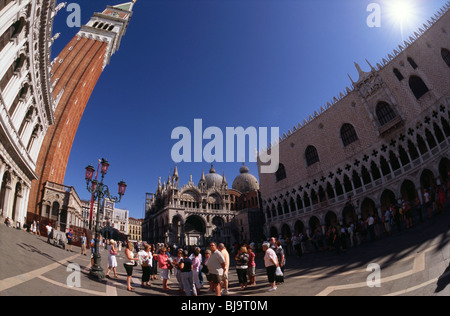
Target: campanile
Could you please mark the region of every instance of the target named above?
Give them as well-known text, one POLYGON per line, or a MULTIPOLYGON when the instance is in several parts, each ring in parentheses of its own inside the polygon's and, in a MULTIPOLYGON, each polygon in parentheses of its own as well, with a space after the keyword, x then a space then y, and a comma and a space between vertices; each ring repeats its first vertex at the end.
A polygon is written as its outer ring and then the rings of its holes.
POLYGON ((109 64, 111 57, 119 48, 121 40, 125 33, 132 15, 132 10, 136 0, 113 6, 109 6, 101 13, 95 13, 87 24, 83 26, 77 34, 62 51, 52 64, 51 79, 53 90, 55 124, 50 127, 46 135, 39 153, 36 169, 38 179, 33 181, 29 199, 28 210, 29 215, 41 215, 41 203, 44 185, 48 181, 59 184, 63 184, 67 165, 75 136, 84 111, 95 86, 104 68, 109 64))

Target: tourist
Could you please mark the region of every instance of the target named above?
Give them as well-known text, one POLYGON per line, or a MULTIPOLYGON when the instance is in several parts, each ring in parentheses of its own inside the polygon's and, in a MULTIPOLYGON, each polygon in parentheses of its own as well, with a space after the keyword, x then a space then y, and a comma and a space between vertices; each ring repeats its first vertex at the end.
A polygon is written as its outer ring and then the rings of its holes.
POLYGON ((167 285, 170 278, 170 273, 169 268, 171 265, 169 259, 169 258, 166 253, 166 249, 163 245, 160 249, 160 252, 158 256, 158 268, 160 269, 161 273, 161 277, 163 280, 163 290, 166 291, 170 290, 171 288, 167 285))
POLYGON ((72 252, 72 242, 73 232, 71 228, 69 228, 66 234, 67 242, 66 246, 66 250, 72 252))
POLYGON ((201 273, 203 273, 205 274, 209 284, 209 290, 210 292, 214 292, 213 283, 211 280, 209 270, 207 264, 209 259, 211 255, 211 251, 210 249, 206 249, 205 252, 205 258, 202 264, 201 273))
POLYGON ((384 220, 383 220, 386 233, 387 231, 388 236, 391 236, 391 222, 392 214, 390 209, 388 208, 387 208, 384 215, 384 220))
POLYGON ((230 262, 230 256, 224 244, 222 243, 221 242, 218 246, 219 251, 221 252, 225 259, 225 269, 222 277, 223 289, 223 293, 221 294, 225 295, 229 294, 228 287, 229 285, 228 274, 230 262))
POLYGON ((37 233, 37 224, 35 220, 34 219, 32 226, 32 232, 35 236, 37 233))
POLYGON ((81 255, 82 255, 86 256, 86 252, 87 240, 85 232, 83 232, 81 238, 80 236, 81 248, 81 255))
POLYGON ((353 248, 354 246, 354 232, 355 226, 352 222, 348 225, 347 230, 347 232, 349 236, 350 242, 350 247, 353 248))
POLYGON ((180 290, 180 294, 184 292, 183 284, 181 276, 181 270, 179 264, 181 261, 183 257, 183 249, 179 248, 177 252, 177 256, 172 262, 175 268, 174 271, 175 276, 179 285, 180 290))
POLYGON ((202 257, 200 251, 201 251, 199 247, 196 247, 191 257, 193 270, 193 281, 197 291, 197 295, 202 287, 202 284, 200 280, 201 271, 200 270, 201 265, 202 261, 202 257))
POLYGON ((91 267, 95 266, 94 265, 95 248, 95 240, 93 236, 90 242, 91 254, 91 267))
POLYGON ((50 243, 50 239, 52 234, 53 227, 52 229, 51 223, 48 223, 48 225, 46 225, 47 237, 48 237, 47 239, 47 243, 51 244, 50 243))
POLYGON ((276 268, 279 266, 277 258, 275 251, 271 248, 269 243, 265 242, 262 246, 264 253, 265 251, 264 261, 267 275, 270 286, 270 289, 267 291, 274 291, 277 289, 275 276, 276 270, 276 268))
POLYGON ((375 220, 372 214, 370 214, 367 220, 367 226, 371 241, 375 241, 375 220))
POLYGON ((247 273, 249 281, 249 285, 252 286, 256 285, 256 264, 255 260, 256 256, 254 252, 253 251, 253 246, 249 246, 247 249, 247 252, 249 256, 248 266, 247 273))
POLYGON ((284 272, 286 260, 286 258, 284 250, 280 241, 277 241, 276 243, 276 247, 275 251, 279 265, 283 274, 282 276, 276 276, 276 282, 277 284, 281 284, 284 283, 284 272))
POLYGON ((208 276, 208 280, 212 283, 212 288, 214 291, 216 296, 221 296, 221 289, 220 285, 222 276, 226 271, 226 262, 224 257, 222 253, 217 249, 217 245, 214 243, 210 243, 211 256, 207 259, 206 263, 209 272, 208 276))
POLYGON ((158 259, 157 261, 158 256, 155 245, 153 243, 151 246, 151 251, 153 255, 152 261, 151 276, 151 280, 157 280, 158 270, 158 259))
POLYGON ((292 245, 295 251, 299 257, 302 255, 301 251, 301 247, 298 235, 296 234, 294 234, 292 238, 292 245))
POLYGON ((183 286, 186 296, 197 296, 197 293, 195 285, 193 280, 192 261, 188 256, 189 254, 187 250, 183 250, 183 256, 180 261, 179 263, 179 267, 181 274, 181 278, 183 286))
POLYGON ((431 220, 432 216, 432 206, 431 197, 429 191, 430 190, 425 189, 424 192, 424 201, 425 207, 428 212, 429 217, 431 220))
POLYGON ((408 229, 413 227, 412 208, 411 204, 409 201, 405 201, 403 205, 404 205, 404 209, 403 207, 405 218, 407 230, 408 229))
POLYGON ((116 247, 116 243, 112 238, 109 242, 108 261, 108 266, 106 274, 106 277, 109 277, 109 274, 112 269, 114 273, 114 278, 118 278, 117 273, 116 266, 117 268, 117 257, 116 259, 118 249, 116 247))
POLYGON ((422 224, 423 222, 423 214, 422 210, 423 206, 421 204, 419 197, 416 197, 415 202, 415 208, 418 214, 419 218, 419 223, 422 224))
POLYGON ((127 274, 127 290, 130 291, 134 291, 134 287, 131 287, 131 282, 133 271, 133 267, 137 265, 137 262, 138 258, 136 258, 133 252, 134 247, 132 242, 127 242, 127 246, 125 249, 125 258, 127 261, 123 264, 127 274))
POLYGON ((144 287, 151 287, 151 284, 149 283, 151 274, 152 262, 152 257, 151 247, 149 244, 145 244, 144 249, 144 250, 140 252, 141 258, 140 256, 141 262, 142 271, 141 286, 144 287))
POLYGON ((246 247, 241 247, 238 251, 238 252, 235 258, 236 262, 236 270, 238 278, 240 285, 240 289, 243 290, 247 288, 247 272, 249 260, 249 256, 246 247))

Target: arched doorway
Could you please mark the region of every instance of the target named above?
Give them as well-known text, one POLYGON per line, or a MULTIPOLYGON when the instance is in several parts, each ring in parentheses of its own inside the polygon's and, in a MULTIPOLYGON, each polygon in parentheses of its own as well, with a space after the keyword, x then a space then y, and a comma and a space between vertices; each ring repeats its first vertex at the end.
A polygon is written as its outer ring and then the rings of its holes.
POLYGON ((395 205, 396 203, 395 195, 391 190, 385 189, 387 190, 384 190, 381 196, 380 201, 382 210, 385 210, 391 207, 391 205, 395 205))
POLYGON ((319 219, 315 216, 312 216, 309 221, 309 227, 311 235, 313 234, 316 229, 321 228, 321 224, 319 219))
POLYGON ((57 221, 59 216, 60 210, 60 205, 59 203, 55 201, 52 206, 51 219, 55 221, 57 221))
POLYGON ((291 229, 290 229, 289 225, 285 224, 281 227, 281 234, 284 239, 292 237, 291 229))
POLYGON ((68 212, 67 214, 67 209, 61 209, 60 216, 60 223, 61 231, 65 231, 69 223, 67 223, 67 218, 68 212))
POLYGON ((296 234, 300 234, 301 233, 305 234, 305 226, 303 222, 299 220, 298 219, 295 223, 294 228, 296 234))
POLYGON ((377 211, 376 206, 374 201, 369 198, 365 198, 362 203, 361 206, 361 218, 364 220, 366 220, 370 215, 375 216, 377 215, 377 211))
POLYGON ((347 202, 342 212, 343 224, 346 225, 353 223, 357 223, 356 222, 358 218, 357 217, 356 211, 352 203, 348 202, 347 202))
POLYGON ((7 210, 9 193, 11 190, 10 184, 11 182, 11 177, 9 172, 5 172, 3 176, 1 185, 0 194, 0 203, 1 213, 2 217, 7 217, 7 210))
POLYGON ((272 226, 270 229, 270 236, 268 237, 273 237, 278 238, 278 231, 276 227, 272 226))
POLYGON ((333 211, 328 211, 325 217, 325 223, 327 227, 333 226, 337 226, 339 224, 337 216, 333 211))
POLYGON ((185 230, 186 239, 186 243, 188 246, 195 245, 203 245, 204 243, 204 237, 206 230, 206 226, 204 222, 200 217, 195 215, 191 215, 186 219, 185 230))
POLYGON ((15 189, 13 205, 11 218, 13 221, 17 221, 18 220, 17 216, 18 216, 20 206, 22 197, 22 186, 19 181, 16 185, 15 189))
POLYGON ((402 199, 405 201, 415 201, 417 195, 416 194, 416 190, 415 186, 413 182, 409 180, 404 180, 401 186, 401 191, 402 199))
POLYGON ((425 169, 422 173, 420 179, 421 184, 422 188, 427 189, 428 189, 435 186, 436 185, 435 180, 435 178, 433 174, 429 169, 425 169))
POLYGON ((225 234, 224 228, 225 226, 224 221, 221 217, 217 216, 215 216, 212 220, 213 227, 212 234, 211 234, 213 239, 217 241, 222 240, 222 242, 225 234))
POLYGON ((170 235, 170 242, 177 245, 184 246, 183 241, 181 237, 184 235, 184 225, 182 217, 179 215, 175 215, 172 219, 172 224, 169 231, 170 235))
POLYGON ((446 158, 442 158, 439 164, 439 172, 441 179, 441 183, 445 185, 446 185, 447 182, 449 177, 450 167, 450 160, 446 158))

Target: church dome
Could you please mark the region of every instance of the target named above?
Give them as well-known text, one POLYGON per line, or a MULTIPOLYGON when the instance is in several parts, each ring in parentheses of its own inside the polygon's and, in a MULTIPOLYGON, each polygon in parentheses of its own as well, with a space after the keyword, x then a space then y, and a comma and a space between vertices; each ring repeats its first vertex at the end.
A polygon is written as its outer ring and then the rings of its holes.
POLYGON ((223 177, 220 175, 216 173, 216 172, 212 165, 211 168, 208 174, 205 175, 205 178, 207 186, 208 189, 213 187, 220 188, 223 182, 223 177))
POLYGON ((255 176, 251 175, 249 172, 249 168, 244 165, 240 168, 240 175, 237 176, 234 181, 232 185, 232 188, 242 193, 245 193, 250 191, 259 190, 259 185, 258 181, 255 176))

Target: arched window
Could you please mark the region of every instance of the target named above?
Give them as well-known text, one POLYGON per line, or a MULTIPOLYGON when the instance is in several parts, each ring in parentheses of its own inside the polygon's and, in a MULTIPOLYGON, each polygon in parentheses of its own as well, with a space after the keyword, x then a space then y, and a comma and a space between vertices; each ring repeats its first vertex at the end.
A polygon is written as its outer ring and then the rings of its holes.
POLYGON ((341 128, 340 133, 341 137, 344 147, 358 140, 358 137, 354 128, 351 124, 345 123, 341 128))
POLYGON ((413 69, 417 69, 418 67, 414 60, 410 57, 407 58, 407 59, 413 69))
POLYGON ((409 80, 409 86, 417 100, 418 99, 419 99, 430 90, 428 88, 426 85, 420 77, 416 76, 411 76, 409 80))
POLYGON ((307 166, 310 166, 320 161, 319 158, 318 153, 315 147, 313 146, 308 146, 305 152, 305 157, 307 166))
POLYGON ((281 163, 279 163, 279 165, 278 169, 275 174, 276 178, 276 182, 280 181, 286 178, 286 173, 284 165, 281 163))
POLYGON ((382 126, 394 119, 396 115, 389 104, 385 102, 380 102, 377 104, 376 111, 376 115, 378 119, 380 126, 382 126))
POLYGON ((450 51, 444 48, 442 48, 441 51, 441 55, 444 61, 450 69, 450 51))
POLYGON ((396 68, 394 68, 393 72, 399 81, 403 80, 404 78, 400 71, 396 68))

